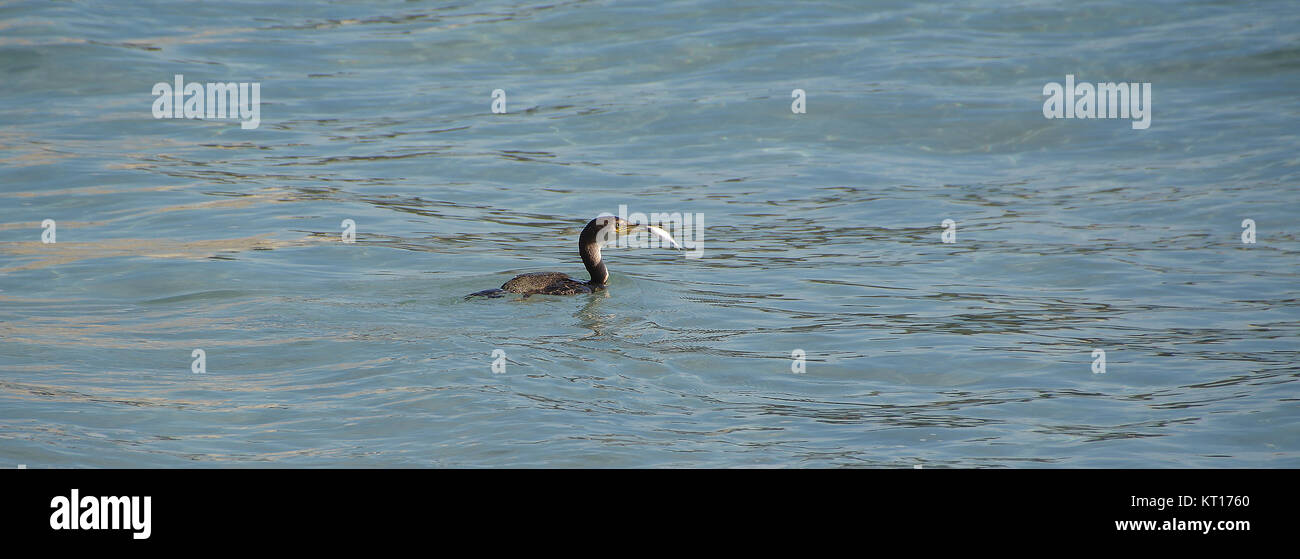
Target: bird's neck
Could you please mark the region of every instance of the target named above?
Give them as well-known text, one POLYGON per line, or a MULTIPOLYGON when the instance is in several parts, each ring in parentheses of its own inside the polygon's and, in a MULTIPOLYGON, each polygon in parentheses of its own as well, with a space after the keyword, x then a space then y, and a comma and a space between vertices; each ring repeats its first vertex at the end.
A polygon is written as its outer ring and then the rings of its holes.
POLYGON ((605 265, 601 257, 600 247, 598 243, 588 243, 580 246, 580 254, 584 264, 591 278, 590 283, 598 285, 603 285, 607 283, 608 277, 608 273, 605 265))

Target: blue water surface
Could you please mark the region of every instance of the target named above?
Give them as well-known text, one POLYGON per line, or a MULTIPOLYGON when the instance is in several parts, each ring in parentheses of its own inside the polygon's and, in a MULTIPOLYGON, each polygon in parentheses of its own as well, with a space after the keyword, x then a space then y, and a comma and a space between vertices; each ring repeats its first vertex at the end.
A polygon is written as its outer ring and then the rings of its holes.
POLYGON ((1299 214, 1300 6, 1293 2, 973 2, 398 2, 10 2, 0 10, 0 467, 936 467, 1219 468, 1300 466, 1299 214), (464 299, 521 273, 554 270, 585 279, 575 240, 589 218, 627 212, 678 212, 704 221, 695 256, 658 247, 608 248, 609 289, 590 295, 464 299), (1047 119, 1043 88, 1068 77, 1083 83, 1152 83, 1150 128, 1134 130, 1129 119, 1047 119), (257 83, 261 123, 247 130, 235 119, 153 118, 155 83, 257 83), (355 222, 355 242, 344 242, 343 220, 355 222))

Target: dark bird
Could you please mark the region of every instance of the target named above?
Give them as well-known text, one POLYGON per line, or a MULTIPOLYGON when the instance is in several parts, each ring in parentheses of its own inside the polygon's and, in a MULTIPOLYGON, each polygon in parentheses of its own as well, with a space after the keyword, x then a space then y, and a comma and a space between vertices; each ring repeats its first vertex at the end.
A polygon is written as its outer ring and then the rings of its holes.
POLYGON ((542 272, 522 274, 505 283, 498 289, 491 289, 473 293, 467 296, 501 297, 508 293, 522 294, 526 297, 535 294, 558 295, 569 295, 594 292, 605 288, 609 275, 601 254, 601 245, 614 241, 617 236, 628 234, 633 228, 644 227, 653 234, 666 240, 676 248, 681 248, 667 232, 657 227, 631 223, 616 216, 599 216, 589 222, 579 236, 579 253, 591 279, 587 281, 580 281, 560 272, 542 272))

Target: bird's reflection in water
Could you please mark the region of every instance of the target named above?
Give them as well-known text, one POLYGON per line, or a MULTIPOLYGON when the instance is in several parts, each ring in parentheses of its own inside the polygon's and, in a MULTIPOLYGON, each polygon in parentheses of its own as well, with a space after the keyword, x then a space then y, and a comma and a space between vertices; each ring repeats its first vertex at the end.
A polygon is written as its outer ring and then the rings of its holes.
POLYGON ((575 314, 581 327, 591 330, 592 334, 580 336, 579 339, 599 337, 609 325, 609 320, 612 316, 599 313, 603 301, 611 297, 608 289, 595 292, 590 295, 588 300, 575 314))

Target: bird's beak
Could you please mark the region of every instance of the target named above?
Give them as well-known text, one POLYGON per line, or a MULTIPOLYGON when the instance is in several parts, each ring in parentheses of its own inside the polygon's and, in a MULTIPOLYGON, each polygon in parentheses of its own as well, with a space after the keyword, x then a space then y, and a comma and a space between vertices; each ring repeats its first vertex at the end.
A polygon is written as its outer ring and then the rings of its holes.
POLYGON ((649 225, 645 225, 637 223, 630 224, 629 228, 644 227, 653 235, 662 239, 672 246, 674 249, 681 250, 682 248, 672 236, 668 232, 661 228, 649 225))

